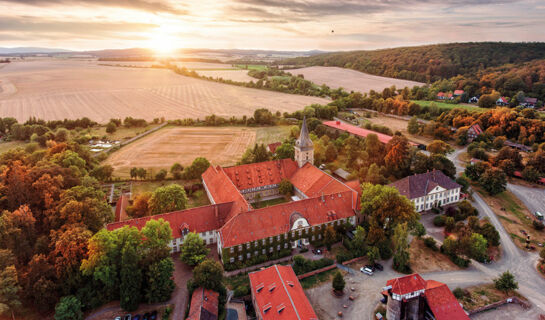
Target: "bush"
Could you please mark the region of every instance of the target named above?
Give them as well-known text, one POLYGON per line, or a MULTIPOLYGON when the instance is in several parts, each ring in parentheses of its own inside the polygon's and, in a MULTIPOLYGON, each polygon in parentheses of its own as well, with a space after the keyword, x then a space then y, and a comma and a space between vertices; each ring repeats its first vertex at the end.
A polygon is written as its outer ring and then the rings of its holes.
POLYGON ((542 221, 541 223, 540 221, 534 220, 533 223, 533 227, 537 230, 543 230, 545 227, 545 226, 542 221))
POLYGON ((470 262, 470 260, 462 258, 462 257, 455 255, 449 255, 449 257, 453 263, 462 268, 466 268, 469 266, 470 262))
POLYGON ((334 277, 332 282, 332 286, 335 291, 342 292, 344 289, 346 284, 344 279, 340 271, 337 271, 334 277))
POLYGON ((432 207, 431 211, 436 214, 438 214, 442 211, 440 209, 436 207, 432 207))
POLYGON ((306 259, 299 255, 293 256, 293 269, 297 276, 298 275, 306 273, 326 267, 334 264, 334 260, 328 258, 324 258, 317 260, 312 260, 306 259))
POLYGON ((246 296, 250 294, 250 289, 248 285, 241 284, 236 287, 234 291, 234 297, 236 297, 237 298, 246 296))
POLYGON ((418 222, 417 222, 414 227, 412 234, 413 235, 419 237, 421 237, 425 235, 426 234, 426 230, 422 223, 418 222))
POLYGON ((438 215, 440 216, 436 216, 433 220, 433 224, 438 227, 442 227, 445 226, 446 221, 446 217, 443 215, 438 215))
POLYGON ((430 237, 426 237, 425 239, 424 237, 424 244, 429 248, 435 251, 438 251, 437 244, 434 238, 430 237))
POLYGON ((452 292, 454 296, 458 299, 462 299, 463 298, 465 294, 464 290, 459 287, 455 288, 452 292))

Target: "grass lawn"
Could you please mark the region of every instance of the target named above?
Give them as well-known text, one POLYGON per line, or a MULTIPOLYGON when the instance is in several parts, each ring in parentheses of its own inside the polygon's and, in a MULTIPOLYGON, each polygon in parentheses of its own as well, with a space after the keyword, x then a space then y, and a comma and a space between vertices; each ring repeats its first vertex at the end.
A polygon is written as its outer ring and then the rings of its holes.
POLYGON ((12 149, 19 147, 24 147, 26 144, 26 142, 20 141, 12 141, 8 142, 0 142, 0 154, 4 153, 12 149))
POLYGON ((92 136, 96 136, 101 139, 104 135, 109 140, 121 141, 130 139, 144 132, 156 127, 161 124, 152 124, 145 127, 139 127, 127 128, 122 126, 117 128, 116 132, 109 134, 106 131, 106 126, 99 126, 87 129, 81 131, 80 134, 88 133, 92 136))
POLYGON ((270 127, 261 127, 257 128, 256 135, 256 143, 261 144, 268 144, 276 142, 281 142, 285 139, 289 137, 290 131, 291 126, 272 126, 270 127))
MULTIPOLYGON (((145 192, 152 192, 159 187, 169 185, 175 183, 181 185, 188 185, 198 181, 174 180, 167 180, 165 181, 149 181, 133 182, 132 188, 133 200, 135 196, 145 192)), ((210 204, 205 192, 201 189, 191 194, 188 194, 188 208, 198 207, 203 206, 210 204)))
POLYGON ((506 230, 519 248, 525 250, 526 240, 526 235, 521 232, 522 229, 530 235, 530 240, 534 245, 545 242, 545 231, 543 230, 538 231, 533 226, 532 222, 533 220, 531 212, 525 207, 515 195, 508 191, 503 192, 494 196, 488 194, 478 186, 473 183, 472 188, 478 192, 492 209, 506 230))
POLYGON ((237 67, 235 68, 246 70, 255 70, 264 71, 268 69, 268 66, 266 65, 260 65, 250 64, 246 65, 240 64, 238 64, 234 66, 237 67))
POLYGON ((329 282, 337 271, 339 269, 333 269, 318 274, 313 276, 308 277, 301 280, 300 279, 301 286, 302 284, 303 289, 309 289, 313 287, 317 286, 323 283, 324 282, 329 282))
POLYGON ((453 104, 442 102, 435 101, 417 100, 411 100, 411 101, 416 103, 423 107, 428 106, 429 107, 432 102, 436 104, 439 108, 446 108, 450 109, 459 108, 465 109, 469 111, 473 111, 484 112, 490 110, 490 109, 485 108, 481 108, 476 105, 466 104, 461 103, 459 104, 453 104))
POLYGON ((289 201, 285 198, 276 198, 278 199, 273 199, 269 200, 261 201, 253 204, 252 206, 257 209, 271 206, 279 204, 288 202, 289 201))
POLYGON ((521 299, 526 300, 522 295, 515 291, 511 292, 508 294, 498 290, 495 288, 494 284, 486 284, 470 287, 464 290, 464 296, 457 300, 463 304, 465 310, 470 311, 480 307, 500 301, 509 297, 516 296, 521 299))

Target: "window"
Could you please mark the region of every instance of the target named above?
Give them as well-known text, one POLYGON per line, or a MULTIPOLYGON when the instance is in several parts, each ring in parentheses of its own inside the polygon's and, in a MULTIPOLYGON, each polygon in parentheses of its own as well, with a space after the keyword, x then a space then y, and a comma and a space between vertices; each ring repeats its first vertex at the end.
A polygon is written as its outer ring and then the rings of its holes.
POLYGON ((231 247, 230 249, 230 253, 234 253, 234 247, 231 247))
POLYGON ((229 261, 230 263, 234 263, 234 259, 235 261, 234 257, 231 257, 229 261))
POLYGON ((247 249, 250 249, 250 243, 247 243, 246 246, 247 249))
POLYGON ((262 252, 263 255, 267 254, 266 253, 266 249, 263 249, 262 252))
POLYGON ((313 241, 315 240, 315 236, 313 235, 311 238, 312 242, 313 241))
POLYGON ((239 255, 238 259, 240 260, 238 261, 242 261, 242 255, 239 255))
POLYGON ((280 245, 277 245, 277 250, 279 251, 281 247, 280 245))
POLYGON ((278 235, 277 237, 277 241, 280 241, 280 237, 282 236, 278 235))
POLYGON ((265 245, 266 243, 266 239, 262 239, 262 244, 265 245))
POLYGON ((251 254, 249 253, 247 253, 247 258, 248 260, 251 256, 251 254))
POLYGON ((288 244, 286 242, 284 245, 284 248, 287 248, 288 246, 288 244))
POLYGON ((242 251, 242 245, 239 245, 238 247, 238 251, 242 251))
POLYGON ((302 230, 301 231, 300 229, 298 233, 300 237, 302 234, 302 230))
POLYGON ((273 247, 269 247, 269 252, 272 253, 273 251, 273 247))

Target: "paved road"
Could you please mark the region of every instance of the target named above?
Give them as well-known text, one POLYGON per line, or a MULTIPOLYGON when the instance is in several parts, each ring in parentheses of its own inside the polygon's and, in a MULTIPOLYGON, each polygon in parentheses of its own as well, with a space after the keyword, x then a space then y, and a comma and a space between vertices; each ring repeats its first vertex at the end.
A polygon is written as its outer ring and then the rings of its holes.
POLYGON ((545 189, 539 188, 535 188, 517 185, 507 183, 507 189, 517 196, 532 213, 539 211, 545 214, 545 189))

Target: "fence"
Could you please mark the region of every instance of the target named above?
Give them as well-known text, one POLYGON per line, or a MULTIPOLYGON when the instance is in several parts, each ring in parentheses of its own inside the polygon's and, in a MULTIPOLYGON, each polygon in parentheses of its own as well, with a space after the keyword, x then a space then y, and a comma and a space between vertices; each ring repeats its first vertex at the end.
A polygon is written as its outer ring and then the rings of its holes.
POLYGON ((297 277, 299 280, 318 274, 327 271, 337 268, 337 267, 334 263, 333 265, 327 266, 323 268, 319 269, 303 274, 297 276, 297 277))
POLYGON ((516 297, 511 297, 485 306, 469 311, 468 314, 471 315, 485 311, 496 308, 509 303, 515 303, 519 304, 522 308, 527 309, 531 306, 530 305, 529 303, 516 297))

